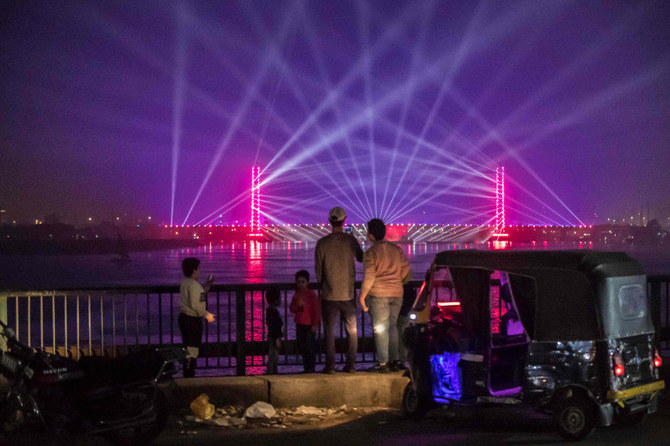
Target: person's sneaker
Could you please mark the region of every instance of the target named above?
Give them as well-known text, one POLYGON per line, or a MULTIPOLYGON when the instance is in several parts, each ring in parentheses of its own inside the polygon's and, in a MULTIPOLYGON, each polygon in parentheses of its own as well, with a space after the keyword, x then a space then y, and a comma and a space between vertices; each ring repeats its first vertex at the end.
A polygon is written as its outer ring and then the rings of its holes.
POLYGON ((367 369, 368 372, 377 373, 387 373, 390 371, 387 365, 385 363, 384 365, 380 364, 377 364, 367 369))
POLYGON ((336 373, 334 366, 326 366, 322 371, 322 373, 327 374, 332 374, 336 373))
POLYGON ((400 361, 394 361, 390 363, 389 362, 389 367, 390 371, 395 372, 403 370, 407 370, 407 367, 404 362, 400 361))
POLYGON ((342 372, 349 373, 351 374, 356 373, 356 369, 355 366, 345 366, 342 370, 342 372))

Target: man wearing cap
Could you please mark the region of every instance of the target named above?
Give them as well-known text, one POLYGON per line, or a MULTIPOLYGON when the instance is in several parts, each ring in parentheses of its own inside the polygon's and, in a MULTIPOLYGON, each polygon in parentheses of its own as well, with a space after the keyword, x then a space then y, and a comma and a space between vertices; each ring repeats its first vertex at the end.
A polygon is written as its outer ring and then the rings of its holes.
POLYGON ((353 235, 344 232, 346 213, 341 207, 335 207, 330 211, 329 219, 332 229, 332 233, 320 239, 317 243, 315 250, 315 269, 317 280, 320 284, 323 317, 326 337, 326 365, 323 372, 330 374, 335 372, 335 331, 341 315, 344 319, 348 338, 347 361, 343 371, 351 373, 355 372, 355 365, 357 350, 356 306, 354 293, 355 271, 354 257, 361 263, 363 255, 362 249, 353 235))

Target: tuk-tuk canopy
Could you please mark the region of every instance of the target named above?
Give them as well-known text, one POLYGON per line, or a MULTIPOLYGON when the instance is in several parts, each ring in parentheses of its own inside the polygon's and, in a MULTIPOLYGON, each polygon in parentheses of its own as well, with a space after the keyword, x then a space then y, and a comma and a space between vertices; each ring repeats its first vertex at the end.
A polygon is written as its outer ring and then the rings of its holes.
POLYGON ((488 276, 475 271, 500 271, 510 273, 512 288, 516 290, 514 298, 526 331, 531 338, 540 341, 572 341, 601 339, 604 335, 599 310, 601 304, 597 301, 598 287, 604 279, 612 277, 641 276, 644 272, 640 265, 626 254, 621 252, 575 251, 498 251, 459 250, 442 252, 436 255, 434 263, 439 266, 448 266, 459 296, 478 306, 487 301, 488 287, 482 287, 475 283, 488 276))

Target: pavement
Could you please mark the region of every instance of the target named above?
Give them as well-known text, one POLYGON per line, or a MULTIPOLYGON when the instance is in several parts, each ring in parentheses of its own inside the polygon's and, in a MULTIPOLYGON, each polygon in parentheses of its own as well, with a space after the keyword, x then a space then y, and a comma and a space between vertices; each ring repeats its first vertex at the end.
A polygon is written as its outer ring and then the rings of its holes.
MULTIPOLYGON (((462 408, 452 409, 442 406, 429 412, 423 420, 418 421, 405 418, 399 410, 403 390, 408 381, 401 372, 385 374, 359 372, 355 374, 338 373, 334 375, 315 374, 177 379, 170 393, 174 410, 167 427, 154 444, 162 446, 215 445, 257 446, 270 445, 380 445, 497 444, 514 445, 565 444, 555 430, 551 418, 523 406, 488 408, 462 408), (243 424, 215 423, 224 419, 241 421, 244 409, 258 401, 270 403, 278 412, 270 419, 245 419, 243 424), (218 410, 214 418, 207 423, 190 415, 189 402, 205 392, 218 410)), ((659 411, 639 427, 613 427, 598 429, 581 444, 588 445, 670 445, 670 398, 662 398, 659 411)), ((84 437, 68 439, 67 444, 92 446, 109 444, 99 438, 84 437)), ((62 439, 35 437, 17 444, 65 444, 62 439)))
MULTIPOLYGON (((250 446, 304 445, 327 446, 355 445, 374 446, 443 445, 447 444, 464 445, 569 445, 558 434, 549 417, 523 408, 451 409, 442 408, 431 411, 422 421, 407 419, 398 410, 385 408, 369 408, 365 410, 354 410, 342 415, 320 417, 280 429, 276 425, 260 426, 248 426, 238 429, 234 429, 188 424, 174 417, 154 444, 158 446, 221 445, 250 446)), ((670 401, 664 399, 658 413, 648 418, 642 426, 632 427, 615 426, 598 429, 579 444, 586 445, 668 445, 670 437, 670 401)))
MULTIPOLYGON (((202 393, 208 393, 211 402, 218 408, 225 406, 243 408, 257 401, 266 401, 278 409, 272 420, 250 420, 242 426, 218 426, 210 420, 210 424, 196 421, 182 409, 181 415, 172 418, 166 429, 156 441, 156 446, 233 444, 237 446, 290 445, 368 445, 447 444, 507 444, 511 445, 566 444, 557 433, 550 417, 526 407, 468 408, 450 409, 444 406, 430 411, 423 420, 417 421, 405 418, 399 410, 404 387, 409 381, 402 373, 384 374, 359 372, 352 375, 340 373, 333 375, 315 374, 239 377, 178 379, 175 391, 176 405, 183 408, 193 399, 202 393), (301 417, 298 406, 308 406, 301 417)), ((588 445, 670 445, 670 398, 663 398, 658 413, 648 418, 641 426, 633 427, 614 426, 597 430, 581 444, 588 445)))

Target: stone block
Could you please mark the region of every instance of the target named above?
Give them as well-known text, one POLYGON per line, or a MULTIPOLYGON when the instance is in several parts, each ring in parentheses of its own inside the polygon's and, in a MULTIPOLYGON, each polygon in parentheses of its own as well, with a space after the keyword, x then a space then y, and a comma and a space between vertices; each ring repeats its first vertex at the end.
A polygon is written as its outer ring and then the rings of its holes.
POLYGON ((263 376, 258 378, 269 382, 269 402, 276 407, 293 407, 303 405, 321 407, 337 407, 345 404, 351 407, 384 407, 399 408, 401 404, 403 391, 409 380, 399 373, 385 374, 359 372, 355 374, 340 373, 333 375, 314 374, 273 376, 263 376))
POLYGON ((178 406, 187 407, 196 398, 202 393, 206 393, 210 398, 210 402, 217 407, 229 405, 234 405, 246 407, 258 401, 269 402, 268 386, 267 382, 256 377, 198 377, 194 378, 179 378, 175 379, 176 387, 174 394, 175 402, 178 406))

